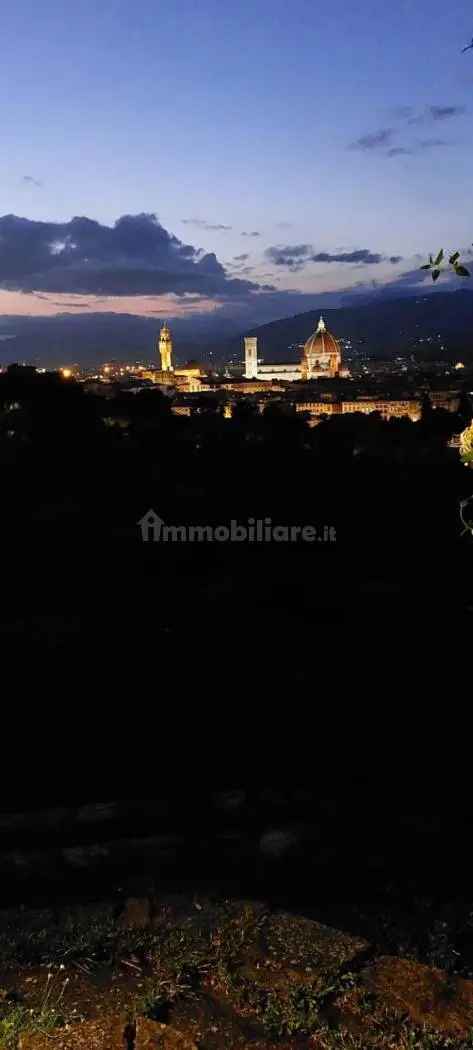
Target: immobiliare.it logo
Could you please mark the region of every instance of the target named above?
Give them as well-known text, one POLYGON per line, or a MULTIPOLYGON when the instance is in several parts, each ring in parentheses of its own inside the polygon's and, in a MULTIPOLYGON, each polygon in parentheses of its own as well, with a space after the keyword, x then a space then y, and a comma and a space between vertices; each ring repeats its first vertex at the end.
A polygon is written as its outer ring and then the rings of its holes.
POLYGON ((232 518, 228 524, 168 524, 151 508, 137 523, 141 532, 142 542, 178 543, 225 543, 230 542, 245 543, 334 543, 336 539, 336 528, 332 525, 317 526, 313 524, 291 525, 274 523, 271 517, 257 518, 248 518, 245 522, 232 518))

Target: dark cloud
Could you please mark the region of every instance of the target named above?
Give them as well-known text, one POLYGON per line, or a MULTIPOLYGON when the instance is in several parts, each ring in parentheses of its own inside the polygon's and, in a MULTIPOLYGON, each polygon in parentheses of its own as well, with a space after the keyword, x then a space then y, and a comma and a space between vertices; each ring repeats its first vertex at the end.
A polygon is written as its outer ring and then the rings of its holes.
MULTIPOLYGON (((237 277, 228 273, 213 254, 205 255, 191 245, 186 245, 162 227, 154 215, 123 216, 111 228, 86 218, 77 218, 63 224, 36 222, 11 216, 0 217, 0 287, 34 293, 76 318, 85 319, 88 312, 101 310, 98 304, 109 296, 157 295, 168 292, 180 297, 175 316, 192 316, 193 327, 209 323, 207 314, 202 321, 197 312, 202 296, 212 299, 219 308, 211 314, 219 326, 228 324, 232 332, 236 323, 246 328, 278 318, 328 305, 342 305, 347 296, 365 294, 366 286, 360 281, 358 288, 313 294, 300 291, 295 288, 280 290, 271 282, 272 274, 263 272, 263 266, 247 277, 247 267, 237 277), (73 296, 85 296, 79 303, 73 296)), ((336 253, 315 253, 312 244, 277 247, 279 254, 285 251, 296 266, 309 265, 312 257, 342 261, 361 266, 378 260, 400 262, 399 256, 384 257, 368 250, 349 247, 336 253)), ((413 285, 422 278, 422 271, 416 271, 409 279, 413 285)), ((390 282, 391 293, 399 285, 390 282)), ((284 274, 283 266, 280 262, 279 273, 284 274)), ((431 288, 427 280, 424 287, 431 288)))
POLYGON ((235 262, 242 262, 246 261, 249 257, 249 253, 244 253, 233 257, 235 262))
POLYGON ((112 227, 104 226, 87 217, 75 217, 68 223, 42 223, 12 215, 0 216, 0 287, 24 292, 71 293, 86 295, 159 295, 167 292, 182 295, 192 293, 217 299, 234 298, 261 289, 249 281, 229 277, 214 252, 206 254, 167 232, 154 214, 122 215, 112 227))
POLYGON ((244 231, 242 231, 241 236, 250 237, 254 238, 257 237, 261 236, 261 233, 257 231, 248 232, 244 231))
POLYGON ((310 261, 318 263, 333 263, 372 264, 378 264, 384 259, 381 254, 370 252, 367 248, 353 251, 335 254, 323 253, 319 253, 310 257, 310 261))
POLYGON ((466 112, 466 107, 461 105, 444 105, 446 106, 431 105, 428 109, 433 120, 440 121, 461 115, 466 112))
POLYGON ((34 177, 30 175, 22 175, 22 181, 27 184, 40 188, 43 186, 42 182, 34 177))
POLYGON ((206 231, 228 231, 232 229, 232 226, 221 224, 215 224, 205 220, 193 218, 188 219, 182 219, 182 224, 191 225, 206 231))
MULTIPOLYGON (((404 156, 427 149, 449 145, 441 139, 429 139, 410 145, 391 146, 392 138, 397 132, 392 128, 384 128, 376 132, 362 136, 347 148, 354 150, 369 151, 377 150, 389 147, 386 151, 386 157, 404 156)), ((392 116, 411 125, 421 125, 433 121, 437 122, 444 121, 463 114, 466 110, 465 106, 457 105, 429 105, 421 112, 417 114, 411 106, 398 106, 392 112, 392 116)))
POLYGON ((301 245, 272 246, 266 250, 265 255, 274 265, 288 268, 294 272, 303 268, 309 260, 310 254, 313 249, 310 244, 299 244, 301 245))
POLYGON ((396 264, 402 261, 403 257, 398 255, 394 255, 390 257, 389 258, 389 262, 392 264, 396 264))
POLYGON ((0 218, 0 287, 13 290, 93 295, 153 295, 172 293, 180 296, 192 293, 221 300, 247 296, 261 287, 246 280, 229 277, 214 253, 205 254, 191 245, 186 245, 162 226, 154 214, 124 215, 110 228, 86 217, 76 217, 66 223, 40 222, 9 215, 0 218))
POLYGON ((389 145, 395 133, 394 129, 390 128, 384 128, 372 133, 362 136, 357 140, 350 144, 348 148, 354 150, 369 151, 379 149, 389 145))
MULTIPOLYGON (((309 263, 336 263, 358 265, 375 265, 385 261, 386 257, 378 253, 374 253, 367 249, 363 249, 334 253, 323 252, 315 253, 312 245, 306 244, 297 245, 273 246, 266 250, 265 255, 274 265, 286 268, 296 273, 309 263)), ((399 261, 399 257, 392 256, 389 261, 399 261)))
POLYGON ((428 105, 422 112, 418 113, 413 112, 408 119, 408 123, 411 125, 425 124, 431 121, 444 121, 461 115, 466 112, 466 107, 462 105, 428 105))

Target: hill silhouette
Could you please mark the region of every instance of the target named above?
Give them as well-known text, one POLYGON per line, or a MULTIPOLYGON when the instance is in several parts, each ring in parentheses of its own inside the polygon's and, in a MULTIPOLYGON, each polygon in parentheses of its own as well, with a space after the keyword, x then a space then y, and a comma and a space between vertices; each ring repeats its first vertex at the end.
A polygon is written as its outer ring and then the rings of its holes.
MULTIPOLYGON (((258 337, 260 354, 267 360, 285 360, 291 357, 290 347, 305 341, 313 331, 322 312, 328 327, 338 338, 351 339, 355 348, 381 358, 413 353, 421 360, 457 359, 461 357, 470 360, 473 355, 473 343, 471 335, 473 324, 473 292, 463 289, 453 292, 440 292, 419 297, 377 301, 344 307, 312 310, 253 328, 244 334, 258 337)), ((238 352, 238 340, 231 340, 227 347, 229 354, 238 352)))
MULTIPOLYGON (((355 347, 376 356, 385 357, 414 352, 419 359, 472 359, 473 292, 462 288, 455 291, 432 291, 421 296, 391 299, 384 296, 335 308, 322 305, 314 310, 279 319, 257 327, 246 327, 216 312, 210 315, 194 315, 183 318, 167 318, 172 328, 176 361, 183 362, 191 357, 214 362, 243 358, 243 335, 258 335, 260 353, 268 360, 288 359, 288 346, 305 341, 314 329, 321 312, 336 336, 351 339, 355 347)), ((62 314, 52 318, 4 316, 0 326, 0 366, 16 361, 52 367, 64 364, 99 364, 109 360, 153 359, 155 338, 163 317, 145 318, 130 314, 83 313, 82 315, 62 314)))

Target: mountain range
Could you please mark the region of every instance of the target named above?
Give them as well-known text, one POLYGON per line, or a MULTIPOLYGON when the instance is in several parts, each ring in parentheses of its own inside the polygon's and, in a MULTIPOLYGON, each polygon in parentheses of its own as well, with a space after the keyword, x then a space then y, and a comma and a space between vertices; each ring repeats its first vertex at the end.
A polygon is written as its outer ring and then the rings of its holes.
MULTIPOLYGON (((314 330, 322 313, 328 329, 338 338, 351 341, 354 349, 379 358, 387 358, 414 353, 419 360, 454 360, 461 358, 473 360, 473 292, 462 289, 453 292, 439 292, 421 297, 374 301, 360 305, 353 305, 310 311, 253 328, 245 334, 258 337, 258 354, 268 361, 288 360, 297 355, 297 345, 304 343, 314 330)), ((240 341, 229 340, 228 352, 237 353, 240 341)))
MULTIPOLYGON (((219 318, 217 314, 171 319, 176 362, 180 363, 192 357, 205 361, 221 362, 243 358, 243 335, 257 335, 259 355, 268 360, 291 360, 298 352, 295 348, 306 340, 313 331, 322 312, 329 329, 336 337, 351 341, 354 348, 380 358, 414 353, 418 359, 473 360, 473 291, 459 289, 454 291, 436 291, 420 296, 395 299, 380 298, 336 307, 322 305, 316 309, 241 331, 236 322, 219 318)), ((4 316, 0 320, 0 366, 16 361, 51 367, 74 364, 83 365, 100 364, 108 360, 151 360, 155 355, 155 343, 162 318, 143 318, 128 314, 95 314, 61 314, 53 318, 4 316)))

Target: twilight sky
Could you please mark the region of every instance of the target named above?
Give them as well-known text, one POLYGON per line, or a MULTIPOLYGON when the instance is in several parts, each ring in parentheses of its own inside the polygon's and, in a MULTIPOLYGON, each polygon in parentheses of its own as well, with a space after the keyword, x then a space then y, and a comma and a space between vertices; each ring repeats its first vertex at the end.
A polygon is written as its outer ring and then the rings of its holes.
POLYGON ((390 6, 371 0, 241 0, 80 0, 71 6, 62 0, 8 0, 2 15, 2 59, 0 66, 3 162, 0 174, 0 314, 113 311, 170 316, 211 311, 253 322, 310 308, 315 295, 399 281, 399 289, 421 278, 417 256, 439 248, 466 249, 473 239, 469 223, 472 169, 473 52, 459 53, 473 35, 473 11, 470 0, 399 0, 390 6))

